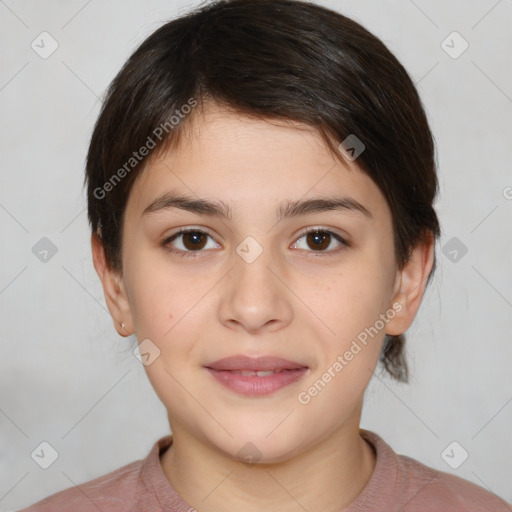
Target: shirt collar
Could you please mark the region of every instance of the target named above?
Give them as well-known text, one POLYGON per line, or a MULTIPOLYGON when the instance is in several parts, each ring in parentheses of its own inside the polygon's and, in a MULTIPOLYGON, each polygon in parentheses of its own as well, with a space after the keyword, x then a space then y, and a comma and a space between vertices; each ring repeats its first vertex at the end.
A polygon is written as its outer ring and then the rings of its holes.
MULTIPOLYGON (((360 512, 364 510, 385 510, 390 512, 394 510, 394 502, 393 495, 396 495, 398 480, 398 470, 397 455, 392 449, 382 438, 372 431, 360 429, 360 435, 376 452, 376 463, 370 479, 356 499, 340 512, 360 512)), ((147 512, 167 511, 171 512, 189 512, 192 508, 178 494, 167 479, 160 464, 160 455, 172 445, 172 435, 168 435, 156 441, 144 462, 141 472, 141 480, 147 489, 152 501, 146 505, 147 512)))

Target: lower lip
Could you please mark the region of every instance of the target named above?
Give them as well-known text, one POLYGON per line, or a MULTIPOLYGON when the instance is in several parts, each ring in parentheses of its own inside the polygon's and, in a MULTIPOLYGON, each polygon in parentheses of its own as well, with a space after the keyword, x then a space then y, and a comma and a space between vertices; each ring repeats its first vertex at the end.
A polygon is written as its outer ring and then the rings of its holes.
POLYGON ((207 368, 211 375, 221 383, 230 389, 240 394, 251 396, 260 396, 267 395, 295 382, 307 373, 308 368, 304 368, 293 370, 286 370, 266 376, 258 377, 257 375, 245 376, 228 371, 216 370, 207 368))

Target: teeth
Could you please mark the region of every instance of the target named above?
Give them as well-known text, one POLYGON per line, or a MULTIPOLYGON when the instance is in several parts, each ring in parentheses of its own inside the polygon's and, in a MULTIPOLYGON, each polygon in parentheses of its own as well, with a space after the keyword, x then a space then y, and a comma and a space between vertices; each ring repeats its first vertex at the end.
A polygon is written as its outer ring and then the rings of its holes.
POLYGON ((268 376, 279 372, 271 371, 243 371, 237 372, 239 371, 234 371, 231 373, 238 374, 239 374, 243 376, 252 376, 256 375, 259 377, 268 376))

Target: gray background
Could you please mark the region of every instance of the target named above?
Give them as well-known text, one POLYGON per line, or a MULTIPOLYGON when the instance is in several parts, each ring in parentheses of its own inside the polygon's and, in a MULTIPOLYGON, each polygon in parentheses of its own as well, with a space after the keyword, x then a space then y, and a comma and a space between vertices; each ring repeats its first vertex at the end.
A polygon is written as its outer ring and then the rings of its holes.
MULTIPOLYGON (((199 2, 181 1, 26 1, 0 0, 0 117, 1 121, 0 242, 0 510, 15 510, 67 487, 99 476, 145 456, 157 438, 169 432, 165 410, 152 390, 139 361, 129 351, 130 342, 115 333, 92 262, 82 183, 86 148, 107 85, 136 46, 166 20, 183 13, 199 2), (58 451, 58 459, 45 471, 35 463, 30 454, 45 440, 58 451), (60 47, 44 60, 30 46, 43 30, 49 32, 60 47), (31 250, 45 236, 58 248, 44 263, 31 250)), ((512 387, 511 383, 512 277, 510 258, 512 246, 512 57, 512 0, 323 1, 319 2, 356 19, 382 39, 400 59, 418 85, 438 144, 441 192, 436 204, 443 232, 437 251, 439 266, 408 336, 408 354, 412 376, 410 385, 398 385, 377 371, 368 389, 361 426, 379 433, 394 449, 428 465, 467 478, 512 502, 512 387), (440 455, 454 440, 469 453, 469 458, 455 470, 440 455), (455 35, 443 42, 455 30, 470 46, 457 58, 464 42, 455 35)), ((460 458, 461 448, 456 447, 450 460, 460 458)))

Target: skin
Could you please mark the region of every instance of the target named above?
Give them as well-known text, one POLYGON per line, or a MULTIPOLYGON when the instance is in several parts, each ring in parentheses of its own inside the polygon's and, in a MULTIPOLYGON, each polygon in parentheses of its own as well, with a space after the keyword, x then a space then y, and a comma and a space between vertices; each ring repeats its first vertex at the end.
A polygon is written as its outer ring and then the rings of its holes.
POLYGON ((357 160, 344 164, 332 156, 314 129, 297 123, 256 120, 210 105, 193 121, 179 147, 150 161, 136 181, 129 198, 123 223, 122 274, 109 269, 102 247, 95 234, 92 238, 93 258, 116 329, 123 336, 135 334, 139 342, 149 338, 161 354, 145 369, 152 385, 167 410, 174 443, 159 459, 165 475, 188 504, 203 512, 227 510, 338 512, 356 498, 368 481, 375 467, 375 453, 358 432, 364 393, 377 364, 385 334, 401 334, 411 325, 421 302, 434 257, 434 242, 417 245, 403 270, 396 269, 391 214, 382 192, 357 166, 357 160), (248 397, 234 393, 217 382, 202 365, 234 354, 279 356, 309 366, 308 374, 295 383, 264 397, 248 397), (349 210, 318 212, 274 222, 276 205, 283 201, 346 194, 364 205, 374 218, 349 210), (349 347, 358 334, 375 323, 394 304, 401 303, 401 309, 308 404, 301 404, 296 397, 315 383, 349 347), (144 209, 162 192, 172 190, 198 198, 222 201, 232 209, 232 219, 222 219, 171 208, 141 216, 144 209), (163 241, 184 227, 198 228, 211 234, 196 258, 185 258, 168 251, 168 247, 186 250, 184 235, 162 247, 163 241), (351 246, 343 247, 335 238, 319 252, 303 233, 309 227, 328 229, 348 241, 351 246), (264 250, 253 263, 247 263, 235 250, 246 236, 252 236, 264 250), (256 464, 249 465, 240 460, 236 453, 251 441, 262 455, 256 464))

